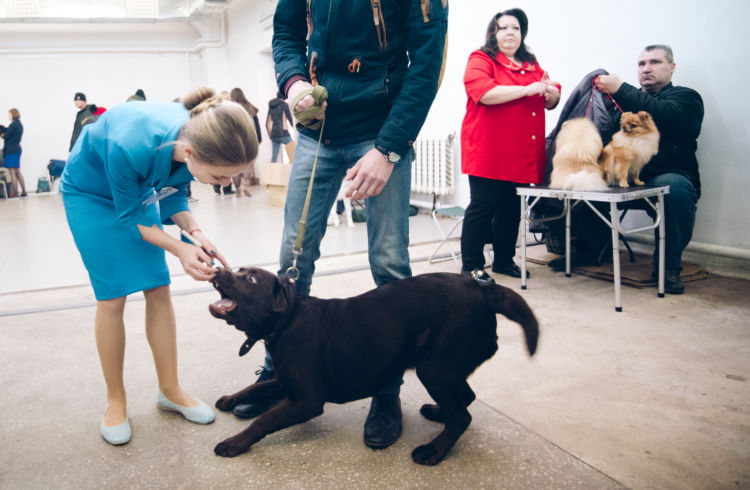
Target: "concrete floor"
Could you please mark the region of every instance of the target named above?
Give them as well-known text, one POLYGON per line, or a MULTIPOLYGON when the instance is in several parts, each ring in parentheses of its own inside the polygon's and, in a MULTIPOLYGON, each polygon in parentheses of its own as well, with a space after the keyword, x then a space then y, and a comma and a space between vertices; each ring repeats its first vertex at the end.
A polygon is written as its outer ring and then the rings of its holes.
MULTIPOLYGON (((104 407, 104 390, 93 338, 93 295, 67 228, 58 194, 0 201, 0 403, 0 488, 99 488, 110 485, 133 488, 750 488, 750 371, 749 282, 716 275, 688 285, 687 295, 657 298, 655 290, 623 287, 623 313, 614 312, 612 284, 576 274, 570 278, 533 263, 527 291, 520 291, 520 281, 495 275, 497 281, 522 293, 540 319, 542 334, 537 356, 528 359, 518 325, 500 320, 501 350, 469 379, 479 399, 469 408, 475 420, 443 464, 428 469, 411 463, 410 450, 436 435, 440 426, 422 419, 417 408, 430 399, 413 374, 408 372, 402 392, 405 425, 403 437, 388 450, 372 451, 362 444, 362 426, 369 404, 365 401, 329 406, 321 417, 269 436, 240 458, 224 459, 213 455, 214 444, 246 427, 247 422, 220 412, 214 425, 198 426, 155 408, 156 380, 144 330, 142 297, 133 295, 126 310, 128 341, 125 372, 133 439, 126 447, 110 447, 99 436, 98 427, 104 407)), ((188 390, 208 403, 247 384, 263 358, 260 345, 243 358, 237 356, 242 334, 209 315, 207 305, 219 297, 207 284, 194 282, 171 260, 182 382, 188 390)), ((261 187, 249 198, 219 197, 203 186, 196 186, 193 212, 233 265, 264 265, 275 271, 282 218, 282 210, 268 206, 261 187)), ((346 297, 374 287, 367 266, 364 224, 329 229, 312 294, 324 297, 346 297)), ((436 246, 437 233, 426 214, 410 218, 414 274, 457 270, 452 261, 432 265, 423 260, 436 246)))

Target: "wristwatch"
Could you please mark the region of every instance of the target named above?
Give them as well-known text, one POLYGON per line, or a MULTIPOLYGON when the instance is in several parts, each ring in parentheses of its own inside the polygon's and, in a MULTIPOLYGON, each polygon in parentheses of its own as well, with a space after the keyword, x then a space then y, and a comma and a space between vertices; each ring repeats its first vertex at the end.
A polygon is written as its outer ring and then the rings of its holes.
POLYGON ((394 152, 389 150, 381 145, 375 144, 375 148, 385 156, 387 161, 393 164, 398 163, 401 157, 400 155, 394 152))

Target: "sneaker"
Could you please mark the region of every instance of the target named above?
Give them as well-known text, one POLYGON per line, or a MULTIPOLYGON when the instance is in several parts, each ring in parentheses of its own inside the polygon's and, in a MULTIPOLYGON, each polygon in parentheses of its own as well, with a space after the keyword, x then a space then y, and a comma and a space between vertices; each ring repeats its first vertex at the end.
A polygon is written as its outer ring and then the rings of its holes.
POLYGON ((401 410, 400 399, 398 395, 391 395, 381 394, 373 397, 368 415, 364 427, 364 441, 367 446, 373 449, 384 449, 396 442, 402 433, 402 414, 401 410))
MULTIPOLYGON (((236 406, 233 411, 234 415, 240 418, 253 418, 264 412, 282 398, 281 396, 277 397, 272 397, 257 402, 246 404, 241 404, 236 406)), ((262 368, 254 373, 259 376, 255 383, 263 382, 275 378, 275 373, 262 368)))
POLYGON ((484 269, 476 269, 472 270, 462 270, 461 274, 474 280, 482 286, 485 286, 495 284, 494 279, 489 276, 484 269))
POLYGON ((685 290, 684 284, 680 276, 680 269, 679 268, 675 269, 667 269, 665 272, 665 288, 664 286, 665 293, 672 294, 683 294, 685 290))

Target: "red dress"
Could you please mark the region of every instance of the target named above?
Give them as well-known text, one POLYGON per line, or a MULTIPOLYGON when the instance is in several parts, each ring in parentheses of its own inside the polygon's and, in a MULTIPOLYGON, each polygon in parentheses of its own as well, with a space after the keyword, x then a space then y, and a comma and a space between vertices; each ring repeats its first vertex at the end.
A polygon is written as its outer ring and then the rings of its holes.
POLYGON ((500 52, 493 61, 485 52, 477 50, 470 54, 464 77, 465 88, 468 96, 466 114, 463 121, 461 134, 462 172, 468 175, 525 184, 543 182, 545 169, 545 105, 543 95, 525 97, 497 105, 485 105, 478 101, 488 91, 498 85, 529 85, 542 79, 544 72, 538 63, 532 64, 525 62, 519 67, 500 52))

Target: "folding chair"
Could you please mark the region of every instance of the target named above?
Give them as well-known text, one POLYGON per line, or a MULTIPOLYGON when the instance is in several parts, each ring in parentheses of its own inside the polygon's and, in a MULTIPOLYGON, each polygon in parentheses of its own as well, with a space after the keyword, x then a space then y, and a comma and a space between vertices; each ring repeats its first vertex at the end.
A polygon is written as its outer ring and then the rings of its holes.
POLYGON ((449 242, 453 234, 459 227, 462 223, 464 218, 465 208, 458 206, 452 206, 444 208, 433 208, 432 213, 432 218, 442 238, 442 240, 436 249, 428 259, 429 263, 434 263, 444 261, 452 258, 456 264, 460 266, 459 260, 460 252, 455 253, 449 242), (437 217, 446 217, 454 219, 455 223, 451 226, 446 234, 437 217), (435 257, 444 245, 450 252, 450 257, 435 257))

